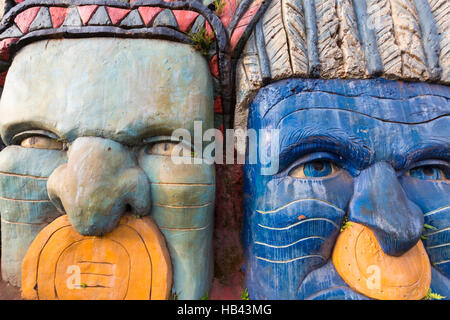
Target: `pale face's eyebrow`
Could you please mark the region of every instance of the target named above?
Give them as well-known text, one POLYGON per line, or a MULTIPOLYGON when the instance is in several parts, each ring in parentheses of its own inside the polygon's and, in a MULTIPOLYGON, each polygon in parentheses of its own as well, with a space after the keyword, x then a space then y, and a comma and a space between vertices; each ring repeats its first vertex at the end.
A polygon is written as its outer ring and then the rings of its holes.
POLYGON ((280 167, 285 167, 300 157, 312 152, 330 152, 350 162, 355 168, 360 169, 364 168, 373 161, 374 151, 359 138, 350 135, 342 129, 332 128, 325 130, 318 128, 305 128, 297 130, 289 130, 285 129, 281 129, 280 136, 280 167))

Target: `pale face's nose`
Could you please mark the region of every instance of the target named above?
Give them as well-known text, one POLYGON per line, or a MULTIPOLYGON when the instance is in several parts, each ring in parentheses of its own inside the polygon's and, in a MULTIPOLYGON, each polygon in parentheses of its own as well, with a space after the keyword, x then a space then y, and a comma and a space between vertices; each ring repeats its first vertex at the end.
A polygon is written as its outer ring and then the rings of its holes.
POLYGON ((379 162, 364 170, 360 174, 356 179, 354 187, 354 193, 349 206, 349 220, 362 224, 370 228, 375 235, 383 251, 387 254, 393 256, 400 256, 414 246, 420 239, 424 222, 423 214, 419 207, 408 199, 402 187, 392 166, 385 162, 379 162))
POLYGON ((75 140, 68 151, 68 159, 67 163, 58 167, 48 179, 47 188, 50 199, 58 209, 66 213, 72 225, 78 233, 87 236, 98 236, 108 233, 116 227, 122 215, 130 208, 135 215, 145 215, 150 213, 151 203, 150 184, 146 175, 137 165, 134 156, 130 150, 119 143, 111 140, 95 137, 82 137, 75 140))

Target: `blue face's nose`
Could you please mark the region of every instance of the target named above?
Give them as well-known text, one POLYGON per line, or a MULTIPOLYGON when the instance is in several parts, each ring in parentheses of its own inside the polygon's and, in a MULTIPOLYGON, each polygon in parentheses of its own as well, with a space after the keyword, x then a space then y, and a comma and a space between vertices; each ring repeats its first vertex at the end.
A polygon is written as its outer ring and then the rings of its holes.
POLYGON ((408 199, 401 185, 393 168, 387 162, 379 162, 362 171, 355 181, 354 189, 354 193, 349 206, 349 220, 365 225, 373 231, 381 247, 386 254, 394 256, 400 256, 414 246, 420 239, 424 222, 423 212, 413 203, 408 199))

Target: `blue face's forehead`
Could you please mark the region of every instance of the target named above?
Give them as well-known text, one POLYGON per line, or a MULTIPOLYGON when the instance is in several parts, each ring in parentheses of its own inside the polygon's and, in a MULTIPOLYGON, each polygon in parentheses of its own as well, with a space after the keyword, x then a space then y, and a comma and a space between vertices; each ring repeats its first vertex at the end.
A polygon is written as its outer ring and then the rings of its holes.
MULTIPOLYGON (((385 121, 413 124, 432 120, 450 112, 448 101, 450 97, 450 88, 446 86, 423 83, 409 83, 398 81, 391 81, 383 79, 365 80, 338 80, 289 79, 280 81, 262 88, 252 102, 254 109, 252 114, 260 118, 265 118, 276 111, 282 118, 284 114, 280 106, 284 100, 289 100, 292 109, 312 109, 316 108, 337 109, 352 111, 385 121), (295 107, 292 103, 296 103, 295 107)), ((282 108, 287 112, 292 111, 282 108)))
POLYGON ((350 161, 355 168, 361 169, 376 161, 388 161, 399 170, 411 162, 418 161, 422 157, 449 158, 450 138, 448 130, 450 126, 450 87, 420 83, 408 83, 378 79, 374 80, 329 80, 289 79, 268 86, 260 90, 250 106, 248 127, 255 129, 279 129, 280 160, 280 169, 311 150, 333 152, 350 161))

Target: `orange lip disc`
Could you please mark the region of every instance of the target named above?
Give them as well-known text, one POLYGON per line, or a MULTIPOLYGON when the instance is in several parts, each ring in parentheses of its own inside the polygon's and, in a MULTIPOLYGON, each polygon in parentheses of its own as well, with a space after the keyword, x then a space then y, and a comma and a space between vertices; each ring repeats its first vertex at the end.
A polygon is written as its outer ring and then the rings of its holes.
POLYGON ((163 236, 150 216, 139 219, 127 215, 121 219, 119 226, 107 235, 99 237, 82 236, 73 229, 66 215, 56 219, 42 230, 35 239, 28 250, 22 265, 22 297, 26 299, 63 300, 84 299, 107 300, 136 299, 156 300, 169 298, 172 281, 172 270, 170 258, 163 236))
POLYGON ((352 289, 374 299, 389 300, 418 300, 425 296, 430 286, 431 278, 431 268, 428 256, 421 241, 400 257, 390 256, 384 253, 371 230, 363 225, 351 222, 351 226, 345 229, 339 236, 334 249, 332 257, 334 265, 339 274, 352 289))

